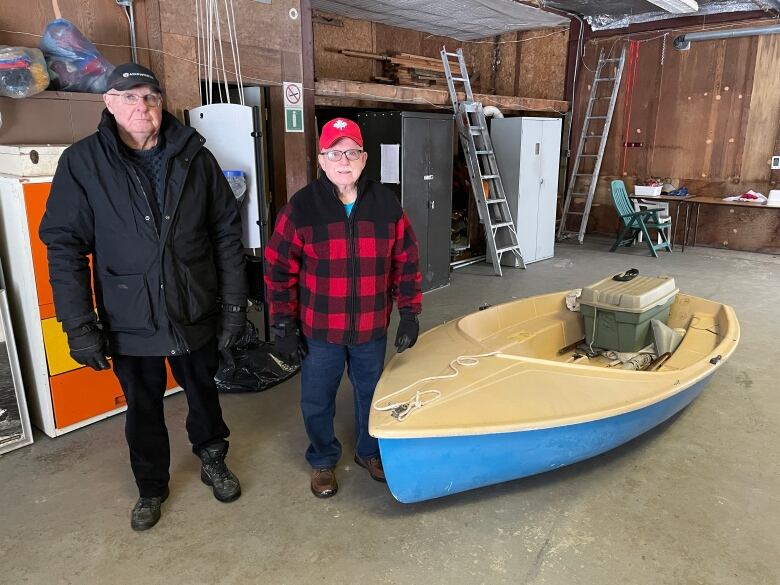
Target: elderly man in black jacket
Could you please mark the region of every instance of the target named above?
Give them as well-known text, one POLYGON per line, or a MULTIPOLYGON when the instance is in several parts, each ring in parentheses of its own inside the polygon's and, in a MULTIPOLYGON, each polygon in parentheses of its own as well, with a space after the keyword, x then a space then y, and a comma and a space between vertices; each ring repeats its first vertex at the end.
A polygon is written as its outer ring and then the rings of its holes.
POLYGON ((174 376, 184 390, 189 408, 186 425, 193 451, 201 460, 201 478, 219 501, 228 502, 240 497, 240 482, 225 464, 229 431, 223 419, 214 378, 218 365, 218 350, 230 347, 245 329, 246 285, 239 213, 235 199, 213 155, 204 146, 205 139, 162 109, 161 86, 151 70, 132 63, 118 66, 110 78, 103 115, 96 133, 70 146, 61 156, 40 230, 40 238, 46 243, 57 317, 66 332, 72 358, 97 370, 109 368, 109 354, 127 401, 126 432, 132 468, 140 496, 131 513, 131 527, 137 531, 150 528, 159 521, 161 505, 168 495, 170 450, 163 412, 167 359, 174 376))

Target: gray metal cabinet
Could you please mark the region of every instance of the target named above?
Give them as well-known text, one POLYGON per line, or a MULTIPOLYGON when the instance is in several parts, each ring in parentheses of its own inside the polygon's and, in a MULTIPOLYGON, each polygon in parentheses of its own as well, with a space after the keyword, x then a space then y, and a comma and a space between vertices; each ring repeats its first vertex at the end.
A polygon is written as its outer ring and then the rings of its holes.
MULTIPOLYGON (((491 135, 502 181, 516 229, 524 261, 530 263, 550 258, 554 256, 555 227, 562 123, 560 118, 516 117, 493 119, 491 123, 491 135)), ((514 261, 514 256, 509 256, 508 261, 514 261)))
POLYGON ((453 115, 395 111, 391 112, 367 112, 358 114, 357 119, 363 132, 364 148, 369 155, 364 173, 367 177, 379 181, 396 193, 409 218, 419 243, 423 292, 449 285, 452 190, 453 115))

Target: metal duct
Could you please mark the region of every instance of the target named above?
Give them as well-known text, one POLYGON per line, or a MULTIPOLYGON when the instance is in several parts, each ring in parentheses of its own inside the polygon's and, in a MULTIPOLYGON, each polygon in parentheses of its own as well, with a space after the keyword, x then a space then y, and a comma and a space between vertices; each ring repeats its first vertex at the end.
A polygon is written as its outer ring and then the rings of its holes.
POLYGON ((483 109, 484 114, 486 117, 505 118, 503 114, 497 107, 493 106, 485 106, 483 109))
POLYGON ((761 36, 775 34, 780 34, 780 25, 765 27, 756 27, 736 29, 724 31, 717 31, 690 33, 679 36, 675 38, 673 43, 675 48, 679 50, 689 50, 691 42, 695 41, 714 40, 751 36, 761 36))

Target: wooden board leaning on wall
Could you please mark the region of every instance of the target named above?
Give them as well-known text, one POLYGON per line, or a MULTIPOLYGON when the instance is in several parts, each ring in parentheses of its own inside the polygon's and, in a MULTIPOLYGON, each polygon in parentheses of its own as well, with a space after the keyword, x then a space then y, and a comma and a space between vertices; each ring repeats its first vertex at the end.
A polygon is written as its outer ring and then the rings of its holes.
MULTIPOLYGON (((389 55, 385 55, 359 51, 345 50, 335 51, 349 57, 371 59, 381 62, 383 66, 383 74, 379 76, 373 76, 373 80, 382 83, 420 87, 426 87, 439 86, 446 87, 446 81, 443 63, 439 59, 405 53, 400 53, 389 55)), ((460 74, 460 66, 454 65, 451 72, 456 75, 460 74)), ((476 76, 471 76, 472 83, 476 81, 476 76)))

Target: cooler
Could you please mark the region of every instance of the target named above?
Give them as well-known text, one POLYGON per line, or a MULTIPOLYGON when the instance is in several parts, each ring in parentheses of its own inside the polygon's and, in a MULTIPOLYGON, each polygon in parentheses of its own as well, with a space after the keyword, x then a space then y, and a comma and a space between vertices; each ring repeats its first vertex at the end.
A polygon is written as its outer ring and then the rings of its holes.
POLYGON ((580 300, 581 310, 585 323, 586 343, 598 348, 623 352, 636 352, 652 342, 651 319, 658 319, 666 324, 670 309, 678 291, 673 277, 661 277, 641 276, 637 275, 625 280, 614 280, 618 277, 607 278, 583 289, 580 300))

